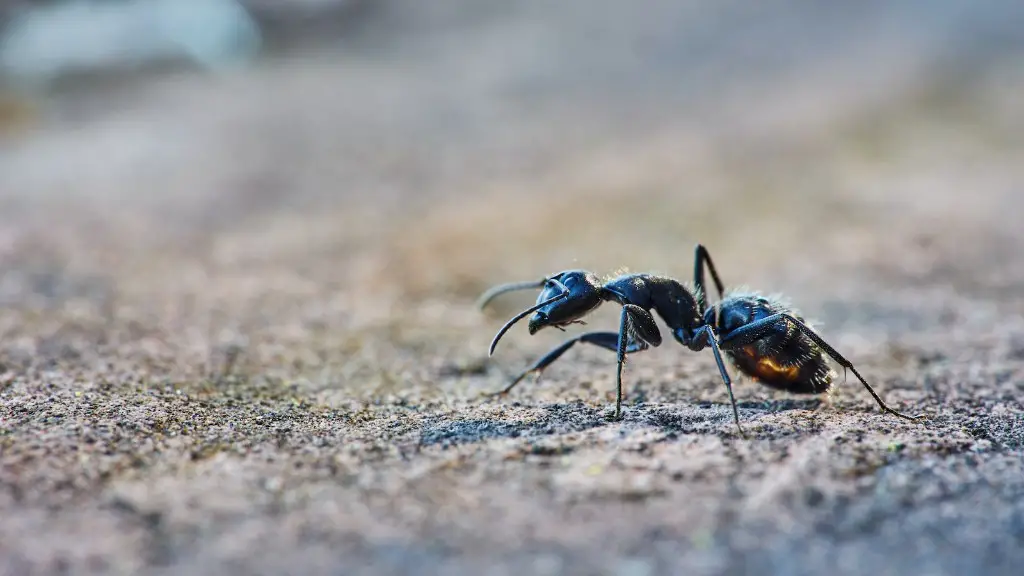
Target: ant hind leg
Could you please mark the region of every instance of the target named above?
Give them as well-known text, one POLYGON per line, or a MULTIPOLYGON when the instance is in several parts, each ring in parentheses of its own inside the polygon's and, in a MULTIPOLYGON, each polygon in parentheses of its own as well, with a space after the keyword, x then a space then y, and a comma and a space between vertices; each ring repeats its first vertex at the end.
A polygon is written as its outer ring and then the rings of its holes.
POLYGON ((877 394, 851 363, 802 321, 788 313, 779 313, 756 321, 735 330, 719 342, 730 347, 739 347, 755 342, 778 328, 782 324, 791 323, 845 369, 851 371, 868 391, 882 410, 898 417, 913 421, 924 419, 926 415, 910 416, 902 413, 888 406, 877 394))

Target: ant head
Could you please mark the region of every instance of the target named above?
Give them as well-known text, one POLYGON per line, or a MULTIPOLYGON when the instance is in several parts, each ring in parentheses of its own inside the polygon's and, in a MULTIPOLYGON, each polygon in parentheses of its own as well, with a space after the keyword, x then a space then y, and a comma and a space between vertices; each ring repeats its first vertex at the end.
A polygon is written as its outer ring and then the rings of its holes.
POLYGON ((591 273, 580 270, 568 270, 536 281, 518 282, 496 286, 484 293, 481 297, 478 306, 483 307, 491 300, 501 294, 516 290, 541 288, 536 304, 512 318, 501 328, 492 341, 489 351, 491 355, 500 339, 516 322, 533 313, 529 321, 529 333, 533 334, 542 329, 549 326, 561 329, 565 326, 574 323, 600 305, 603 300, 599 279, 591 273))
POLYGON ((536 301, 538 305, 551 300, 551 302, 536 310, 528 322, 528 330, 531 335, 546 327, 552 326, 559 328, 575 323, 598 307, 602 302, 599 279, 593 274, 579 269, 561 272, 548 278, 536 301))

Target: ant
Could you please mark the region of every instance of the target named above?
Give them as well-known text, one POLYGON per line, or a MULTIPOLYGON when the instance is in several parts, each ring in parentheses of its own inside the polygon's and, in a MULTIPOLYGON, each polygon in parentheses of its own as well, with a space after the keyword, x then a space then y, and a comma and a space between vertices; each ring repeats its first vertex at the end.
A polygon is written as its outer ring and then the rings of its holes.
POLYGON ((614 419, 621 418, 623 364, 627 356, 662 344, 662 335, 651 312, 655 311, 667 325, 677 342, 696 353, 710 347, 728 391, 735 422, 740 434, 746 437, 740 423, 729 374, 722 357, 723 351, 735 367, 755 381, 772 388, 799 394, 818 394, 828 391, 837 375, 829 365, 826 354, 857 377, 884 412, 913 421, 925 418, 905 415, 886 405, 849 361, 821 338, 796 311, 780 301, 752 293, 730 293, 726 298, 723 285, 706 248, 698 243, 695 250, 694 285, 692 291, 673 278, 646 273, 624 274, 604 282, 587 270, 567 270, 538 280, 497 285, 481 295, 477 305, 482 309, 498 295, 517 290, 542 289, 534 305, 513 317, 499 330, 490 344, 489 356, 493 356, 498 341, 517 322, 532 313, 527 326, 531 335, 548 326, 564 331, 566 326, 586 323, 581 319, 606 302, 614 302, 622 307, 618 331, 591 331, 573 337, 552 350, 519 375, 505 389, 488 395, 505 395, 527 375, 536 372, 537 376, 578 342, 595 345, 617 353, 617 396, 614 419), (705 299, 705 264, 719 293, 719 303, 709 307, 705 299))

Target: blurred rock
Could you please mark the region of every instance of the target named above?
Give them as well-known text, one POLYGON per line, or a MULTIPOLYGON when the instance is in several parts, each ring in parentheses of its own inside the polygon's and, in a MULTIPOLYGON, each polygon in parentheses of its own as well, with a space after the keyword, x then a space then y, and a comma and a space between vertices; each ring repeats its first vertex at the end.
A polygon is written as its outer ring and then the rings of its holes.
POLYGON ((261 40, 260 28, 242 5, 232 0, 127 0, 120 2, 98 2, 87 0, 73 0, 61 3, 35 4, 16 11, 0 35, 0 73, 20 84, 48 84, 66 74, 113 70, 135 69, 158 62, 184 62, 205 68, 221 68, 247 62, 259 51, 261 40))

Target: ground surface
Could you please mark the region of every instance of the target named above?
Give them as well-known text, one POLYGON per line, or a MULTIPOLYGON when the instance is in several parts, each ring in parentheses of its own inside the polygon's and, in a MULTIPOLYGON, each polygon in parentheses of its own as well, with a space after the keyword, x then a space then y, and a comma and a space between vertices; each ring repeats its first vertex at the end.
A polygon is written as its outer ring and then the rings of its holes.
MULTIPOLYGON (((443 9, 375 14, 340 54, 268 62, 264 68, 217 79, 184 76, 59 99, 34 124, 8 129, 0 156, 0 573, 587 574, 1017 574, 1024 559, 1024 138, 1019 10, 984 19, 937 9, 882 16, 869 2, 848 13, 783 12, 782 5, 744 16, 729 2, 697 10, 679 2, 638 17, 631 12, 479 2, 455 16, 443 9), (607 352, 580 348, 502 401, 478 400, 565 336, 515 328, 487 361, 490 336, 532 296, 509 296, 484 315, 473 301, 491 283, 532 278, 565 267, 653 270, 688 278, 695 242, 708 245, 727 284, 786 293, 895 407, 930 416, 922 426, 883 416, 852 376, 827 401, 786 396, 741 380, 736 389, 749 440, 738 438, 711 354, 692 354, 670 343, 632 358, 624 374, 628 395, 624 421, 610 422, 615 365, 607 352)), ((615 327, 616 312, 608 307, 590 323, 615 327)))

